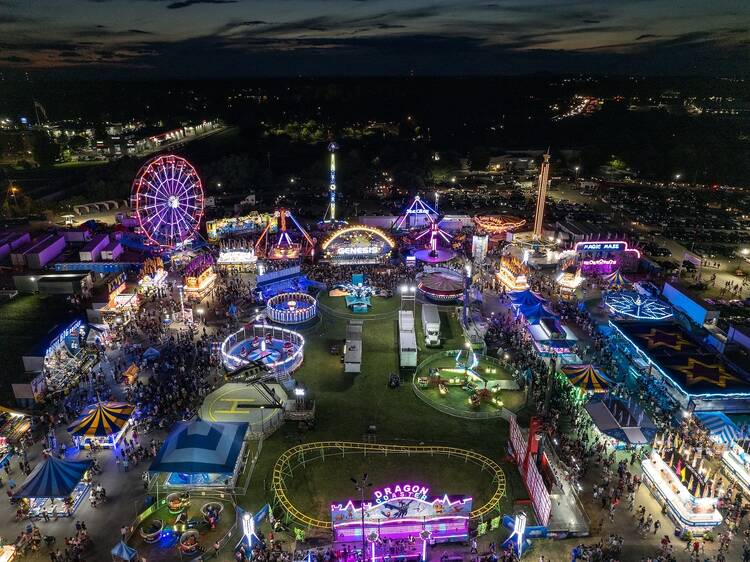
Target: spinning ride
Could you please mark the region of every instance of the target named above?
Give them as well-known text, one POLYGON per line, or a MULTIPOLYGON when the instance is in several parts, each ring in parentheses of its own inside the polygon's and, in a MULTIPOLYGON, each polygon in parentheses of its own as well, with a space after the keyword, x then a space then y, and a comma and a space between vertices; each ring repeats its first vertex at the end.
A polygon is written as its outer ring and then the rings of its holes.
POLYGON ((270 220, 255 244, 255 252, 257 256, 272 260, 295 260, 302 256, 313 256, 315 242, 288 209, 281 208, 274 212, 274 219, 270 220), (289 232, 287 219, 289 219, 299 234, 294 240, 289 232), (270 233, 274 224, 276 228, 276 238, 273 243, 270 239, 270 233))
POLYGON ((139 171, 133 183, 131 194, 131 204, 141 229, 150 243, 164 249, 171 249, 183 246, 197 234, 204 211, 204 195, 201 181, 194 167, 186 159, 173 155, 162 155, 149 160, 139 171))
POLYGON ((445 243, 450 244, 452 239, 451 235, 439 227, 439 221, 430 219, 429 227, 416 236, 416 240, 420 240, 429 235, 429 248, 417 250, 414 254, 418 260, 428 263, 442 263, 450 260, 454 258, 456 254, 452 249, 439 248, 439 240, 442 239, 445 243))
POLYGON ((280 324, 297 324, 306 322, 314 318, 317 313, 317 303, 316 299, 307 293, 297 292, 291 293, 282 293, 274 296, 268 299, 266 310, 268 317, 274 322, 280 324))
POLYGON ((256 362, 263 364, 273 375, 277 376, 289 374, 301 366, 304 356, 304 337, 295 331, 265 324, 255 324, 244 327, 226 338, 222 344, 221 349, 222 360, 226 370, 233 371, 240 367, 256 362))
POLYGON ((502 236, 523 226, 527 222, 523 219, 508 215, 478 215, 472 218, 477 228, 493 237, 502 236))
POLYGON ((439 269, 419 276, 417 286, 418 290, 431 300, 443 302, 448 301, 455 301, 461 299, 464 291, 464 279, 460 273, 447 269, 439 269))
POLYGON ((423 201, 419 195, 416 195, 412 202, 396 220, 392 228, 395 231, 401 231, 428 226, 431 223, 437 222, 438 212, 429 205, 423 201))

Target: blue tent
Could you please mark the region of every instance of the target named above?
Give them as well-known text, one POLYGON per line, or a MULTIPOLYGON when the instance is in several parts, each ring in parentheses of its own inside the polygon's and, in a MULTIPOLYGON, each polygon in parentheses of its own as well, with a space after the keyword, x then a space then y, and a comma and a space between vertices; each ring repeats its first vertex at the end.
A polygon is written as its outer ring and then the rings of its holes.
POLYGON ((730 444, 738 439, 741 436, 739 430, 732 420, 722 412, 699 412, 695 415, 701 423, 709 432, 712 439, 721 444, 730 444))
POLYGON ((543 298, 529 289, 522 291, 513 291, 508 295, 514 307, 525 307, 534 305, 545 302, 543 298))
POLYGON ((517 309, 518 314, 522 314, 528 324, 536 324, 545 318, 550 318, 557 319, 556 315, 547 309, 545 305, 541 302, 534 305, 522 306, 517 309))
POLYGON ((23 483, 17 489, 13 495, 14 498, 64 498, 71 494, 91 465, 92 460, 74 461, 68 461, 51 457, 36 466, 23 483))
POLYGON ((137 551, 133 548, 129 547, 125 542, 121 541, 111 550, 111 555, 115 558, 126 561, 131 561, 137 559, 137 551))
POLYGON ((174 430, 169 434, 150 467, 149 472, 173 472, 183 474, 232 474, 236 465, 249 423, 211 422, 196 420, 191 422, 182 422, 176 425, 174 430))
POLYGON ((145 360, 154 360, 160 357, 160 352, 156 349, 154 347, 150 347, 143 353, 142 358, 145 360))

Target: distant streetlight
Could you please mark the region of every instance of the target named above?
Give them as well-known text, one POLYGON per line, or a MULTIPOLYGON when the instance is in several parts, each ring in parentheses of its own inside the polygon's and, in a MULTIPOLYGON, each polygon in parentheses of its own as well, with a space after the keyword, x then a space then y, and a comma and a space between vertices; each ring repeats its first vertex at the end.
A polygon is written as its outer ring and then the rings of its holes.
POLYGON ((580 166, 576 165, 574 168, 575 174, 575 179, 577 180, 579 176, 580 166))
POLYGON ((679 181, 681 179, 682 175, 681 173, 676 173, 674 176, 675 181, 679 181))
POLYGON ((455 176, 451 178, 451 182, 454 183, 456 183, 456 178, 455 176))
POLYGON ((746 248, 744 248, 741 250, 741 254, 744 256, 746 256, 750 253, 750 249, 746 248))

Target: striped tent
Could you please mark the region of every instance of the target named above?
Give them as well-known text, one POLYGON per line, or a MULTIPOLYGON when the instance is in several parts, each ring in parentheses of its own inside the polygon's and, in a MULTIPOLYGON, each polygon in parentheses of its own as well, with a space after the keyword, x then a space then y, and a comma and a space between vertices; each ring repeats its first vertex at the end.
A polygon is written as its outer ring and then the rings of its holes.
POLYGON ((571 364, 562 366, 561 371, 567 378, 571 384, 585 391, 600 393, 607 392, 613 381, 600 370, 591 364, 571 364))
POLYGON ((729 444, 740 438, 740 431, 731 419, 722 412, 699 412, 695 415, 701 423, 709 432, 712 439, 716 442, 722 444, 729 444))
POLYGON ((621 273, 619 268, 608 275, 603 278, 608 288, 620 288, 631 283, 621 274, 621 273))
POLYGON ((125 403, 109 402, 101 403, 101 402, 86 408, 79 417, 68 428, 68 432, 75 436, 86 437, 105 437, 109 435, 118 433, 126 425, 132 414, 135 406, 125 403))
POLYGON ((35 467, 26 479, 15 491, 12 498, 64 498, 71 494, 93 462, 92 460, 70 461, 49 457, 35 467))

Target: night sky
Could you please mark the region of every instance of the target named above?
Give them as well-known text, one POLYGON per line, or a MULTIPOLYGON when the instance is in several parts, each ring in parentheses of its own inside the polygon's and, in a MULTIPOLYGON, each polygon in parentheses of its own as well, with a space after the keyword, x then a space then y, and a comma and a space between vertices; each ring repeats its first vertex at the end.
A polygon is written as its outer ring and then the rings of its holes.
POLYGON ((521 74, 538 72, 661 75, 750 76, 750 0, 430 0, 0 0, 0 68, 46 72, 61 76, 124 78, 193 77, 312 76, 521 74))

